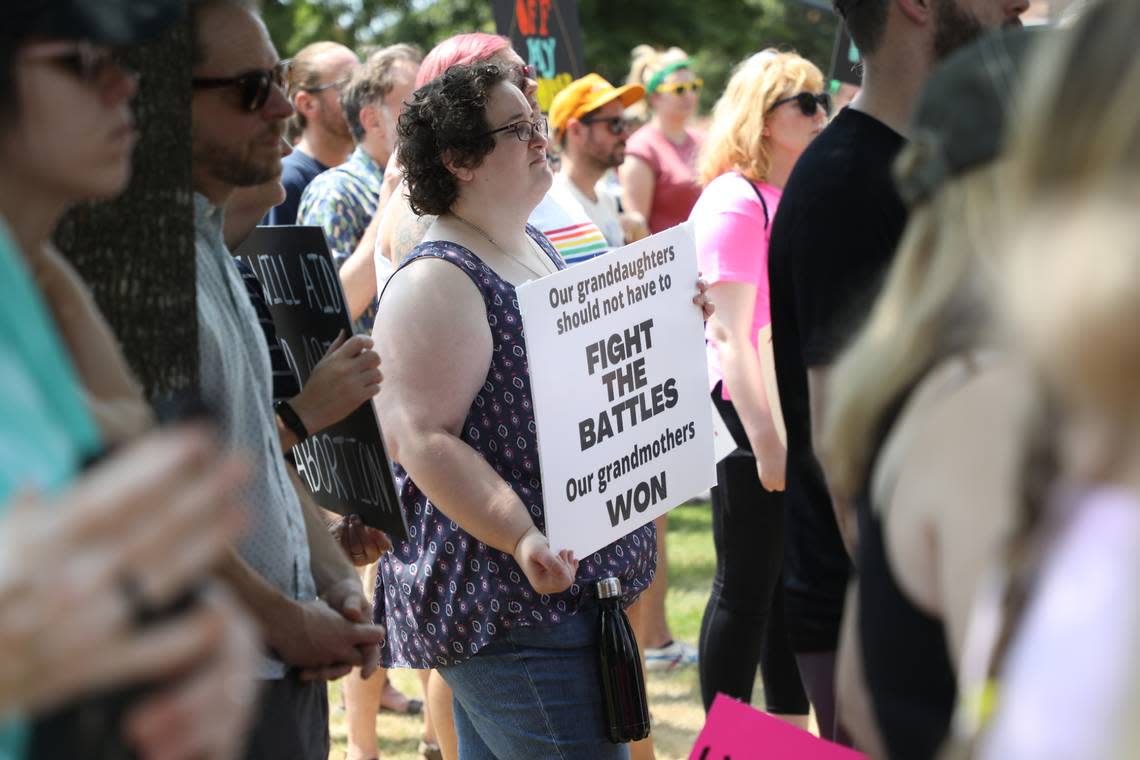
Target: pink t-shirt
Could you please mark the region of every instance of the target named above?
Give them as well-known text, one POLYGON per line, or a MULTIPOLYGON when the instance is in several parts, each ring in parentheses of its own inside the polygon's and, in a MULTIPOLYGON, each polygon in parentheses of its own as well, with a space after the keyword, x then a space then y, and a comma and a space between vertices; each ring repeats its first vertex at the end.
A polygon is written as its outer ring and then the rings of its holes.
POLYGON ((629 138, 626 148, 626 156, 634 156, 646 162, 654 174, 655 182, 651 212, 647 222, 651 232, 656 233, 675 226, 688 219, 694 204, 702 191, 697 181, 696 164, 701 142, 700 132, 688 129, 686 139, 681 145, 674 144, 662 133, 651 125, 646 125, 629 138))
MULTIPOLYGON (((771 227, 782 192, 779 188, 763 182, 751 183, 740 175, 731 172, 722 175, 707 185, 693 209, 690 218, 694 225, 699 271, 710 286, 720 282, 738 282, 754 285, 757 289, 750 336, 751 343, 756 349, 758 332, 770 322, 770 306, 768 276, 768 255, 771 227), (767 218, 757 192, 761 193, 767 206, 767 218)), ((710 389, 724 378, 715 344, 707 333, 707 343, 710 389)), ((726 383, 722 388, 722 398, 730 399, 729 390, 726 383)))

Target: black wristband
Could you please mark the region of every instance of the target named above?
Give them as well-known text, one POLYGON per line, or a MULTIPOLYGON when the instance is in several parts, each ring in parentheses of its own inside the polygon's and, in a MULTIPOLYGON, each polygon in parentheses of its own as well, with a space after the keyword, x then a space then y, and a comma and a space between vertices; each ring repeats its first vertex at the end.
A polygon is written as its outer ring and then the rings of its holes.
POLYGON ((309 437, 309 432, 300 417, 290 403, 286 400, 281 400, 274 403, 274 409, 277 415, 282 421, 288 429, 292 431, 297 437, 299 442, 303 441, 309 437))

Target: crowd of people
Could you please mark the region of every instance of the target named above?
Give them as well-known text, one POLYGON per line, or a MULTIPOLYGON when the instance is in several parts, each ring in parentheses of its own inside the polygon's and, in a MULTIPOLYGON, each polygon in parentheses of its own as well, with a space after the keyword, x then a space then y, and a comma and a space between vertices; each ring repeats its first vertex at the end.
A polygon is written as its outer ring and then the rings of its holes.
POLYGON ((826 76, 808 59, 774 46, 739 62, 708 119, 699 119, 700 67, 681 49, 635 48, 627 81, 616 86, 595 72, 575 80, 541 113, 536 75, 505 37, 479 32, 358 53, 334 42, 315 42, 283 61, 252 0, 189 0, 189 111, 197 345, 196 403, 156 413, 83 279, 52 239, 71 206, 115 198, 130 182, 139 76, 121 64, 114 50, 147 42, 178 21, 183 4, 12 0, 0 13, 0 322, 0 760, 106 755, 90 732, 105 721, 113 743, 146 760, 328 757, 328 681, 344 678, 348 760, 380 758, 377 711, 423 714, 422 758, 654 758, 653 737, 626 745, 609 741, 599 667, 597 581, 616 577, 648 670, 696 666, 705 710, 719 693, 750 703, 759 671, 766 712, 875 758, 1127 758, 1140 756, 1134 709, 1140 702, 1140 401, 1131 378, 1140 365, 1138 257, 1140 6, 1133 0, 1079 2, 1056 28, 1020 29, 1027 0, 834 0, 864 63, 859 94, 836 114, 826 76), (665 516, 584 558, 548 544, 528 362, 515 287, 683 223, 691 224, 702 279, 692 284, 694 313, 705 320, 710 401, 736 447, 718 463, 710 507, 716 566, 697 644, 675 640, 668 620, 665 516), (233 252, 258 224, 320 226, 338 270, 355 334, 338 335, 302 386, 281 347, 261 282, 233 252), (320 508, 288 457, 291 447, 371 402, 380 421, 408 531, 406 541, 320 508), (423 700, 399 692, 386 677, 392 667, 419 671, 423 700))

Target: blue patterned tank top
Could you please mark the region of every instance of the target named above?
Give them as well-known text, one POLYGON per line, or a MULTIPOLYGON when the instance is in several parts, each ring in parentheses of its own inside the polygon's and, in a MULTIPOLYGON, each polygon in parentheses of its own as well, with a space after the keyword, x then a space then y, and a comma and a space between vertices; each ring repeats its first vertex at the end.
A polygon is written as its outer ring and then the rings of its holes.
MULTIPOLYGON (((653 578, 656 558, 656 532, 652 522, 580 561, 576 582, 565 592, 555 595, 537 595, 512 557, 477 540, 433 506, 401 467, 395 466, 396 481, 409 529, 409 541, 399 543, 379 561, 374 620, 387 626, 388 635, 381 654, 386 667, 427 668, 456 665, 479 653, 501 631, 517 626, 558 623, 576 612, 584 598, 593 594, 594 581, 607 577, 620 577, 628 602, 641 593, 653 578)), ((481 454, 523 501, 540 531, 545 525, 536 433, 521 317, 514 286, 501 278, 468 248, 445 241, 430 241, 417 246, 401 268, 428 256, 452 263, 469 276, 482 295, 493 340, 493 355, 485 383, 472 402, 460 439, 481 454)), ((561 270, 565 265, 545 237, 528 225, 528 232, 561 270)))

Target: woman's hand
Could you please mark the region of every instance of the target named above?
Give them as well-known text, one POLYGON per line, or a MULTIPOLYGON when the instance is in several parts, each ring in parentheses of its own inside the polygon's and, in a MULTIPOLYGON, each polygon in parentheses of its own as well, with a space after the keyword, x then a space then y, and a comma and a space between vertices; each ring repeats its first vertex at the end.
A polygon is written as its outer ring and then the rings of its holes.
POLYGON ((258 689, 255 670, 261 644, 252 622, 234 599, 222 587, 214 587, 202 596, 201 606, 217 630, 216 644, 185 672, 178 681, 150 696, 133 708, 126 717, 125 729, 128 740, 144 760, 223 760, 240 757, 258 689))
POLYGON ((82 478, 54 504, 46 505, 33 495, 20 496, 0 524, 0 651, 14 654, 0 661, 0 713, 12 708, 33 712, 97 690, 153 679, 190 667, 218 643, 218 624, 201 611, 161 625, 140 627, 137 622, 150 611, 164 608, 205 577, 226 548, 236 540, 243 519, 236 502, 247 468, 236 456, 215 454, 216 442, 201 430, 186 429, 150 435, 82 478))
POLYGON ((343 517, 329 527, 330 533, 356 567, 368 566, 377 561, 381 555, 392 549, 392 544, 385 532, 366 526, 356 514, 343 517))
POLYGON ((699 306, 702 310, 704 320, 706 321, 715 313, 715 305, 709 300, 707 292, 709 287, 707 282, 702 279, 698 278, 697 283, 697 292, 692 301, 695 305, 699 306))
POLYGON ((760 481, 764 489, 770 492, 782 492, 785 488, 787 451, 773 431, 764 444, 756 448, 754 452, 760 481))
POLYGON ((579 565, 572 552, 566 549, 555 554, 551 549, 548 541, 538 528, 532 526, 519 540, 513 553, 514 559, 522 569, 533 589, 540 594, 556 594, 567 590, 574 581, 579 565))

